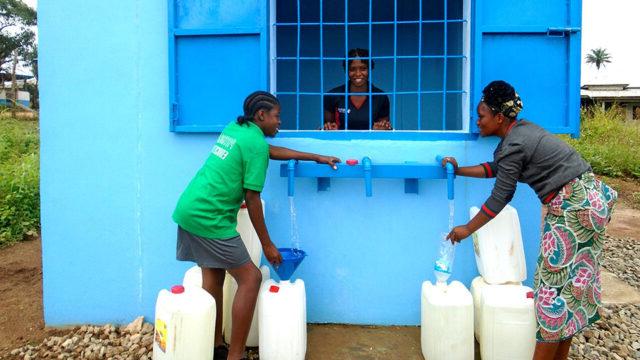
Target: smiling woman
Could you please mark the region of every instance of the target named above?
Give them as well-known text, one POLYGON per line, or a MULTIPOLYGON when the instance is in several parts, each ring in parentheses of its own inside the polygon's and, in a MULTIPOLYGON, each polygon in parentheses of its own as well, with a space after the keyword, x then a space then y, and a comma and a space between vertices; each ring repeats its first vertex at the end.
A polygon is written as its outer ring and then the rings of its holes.
POLYGON ((348 61, 343 61, 343 67, 348 74, 348 90, 345 84, 332 89, 328 92, 341 95, 326 95, 324 101, 324 130, 346 129, 353 130, 391 130, 389 119, 389 100, 387 95, 372 95, 371 105, 367 93, 383 93, 383 90, 376 87, 369 81, 369 73, 374 67, 374 62, 369 60, 369 52, 364 49, 357 48, 349 50, 348 61), (345 103, 347 96, 344 95, 348 93, 348 107, 345 103))

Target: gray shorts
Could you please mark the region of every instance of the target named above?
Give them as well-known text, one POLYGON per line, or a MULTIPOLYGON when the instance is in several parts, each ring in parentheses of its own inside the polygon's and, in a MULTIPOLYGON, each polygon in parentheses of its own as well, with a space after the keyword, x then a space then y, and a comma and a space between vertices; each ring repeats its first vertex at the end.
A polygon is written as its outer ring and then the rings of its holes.
POLYGON ((209 268, 232 269, 240 266, 251 260, 250 256, 240 236, 227 239, 213 239, 198 236, 187 231, 178 226, 177 239, 177 247, 176 256, 177 260, 194 262, 199 266, 205 268, 209 268))

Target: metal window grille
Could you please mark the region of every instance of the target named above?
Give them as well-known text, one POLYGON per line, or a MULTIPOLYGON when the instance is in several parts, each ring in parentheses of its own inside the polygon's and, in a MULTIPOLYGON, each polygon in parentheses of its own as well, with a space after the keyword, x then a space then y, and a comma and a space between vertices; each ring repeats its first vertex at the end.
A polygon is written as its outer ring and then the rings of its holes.
MULTIPOLYGON (((469 47, 469 0, 271 0, 271 90, 280 97, 283 107, 283 130, 322 130, 324 123, 324 101, 331 88, 349 83, 348 71, 342 69, 342 64, 351 48, 363 48, 369 51, 368 60, 376 62, 375 69, 369 69, 368 91, 363 93, 331 92, 332 96, 343 96, 347 109, 350 95, 365 95, 371 100, 373 95, 387 95, 390 103, 390 122, 394 130, 415 130, 459 131, 468 129, 469 47), (381 93, 373 92, 374 85, 382 89, 381 93)), ((367 100, 370 130, 373 122, 372 113, 373 101, 367 100)), ((344 112, 345 129, 349 128, 349 111, 344 112)))

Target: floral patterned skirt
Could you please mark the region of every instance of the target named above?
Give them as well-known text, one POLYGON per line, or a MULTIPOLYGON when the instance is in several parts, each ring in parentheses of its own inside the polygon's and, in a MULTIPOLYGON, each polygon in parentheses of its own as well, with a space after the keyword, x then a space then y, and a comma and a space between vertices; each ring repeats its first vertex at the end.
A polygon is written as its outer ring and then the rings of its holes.
POLYGON ((584 328, 600 318, 598 310, 601 304, 600 266, 605 228, 610 220, 614 205, 617 199, 617 193, 590 173, 586 173, 567 183, 547 205, 547 215, 545 216, 541 244, 534 281, 535 293, 535 307, 537 322, 537 340, 545 342, 561 341, 571 337, 584 328))

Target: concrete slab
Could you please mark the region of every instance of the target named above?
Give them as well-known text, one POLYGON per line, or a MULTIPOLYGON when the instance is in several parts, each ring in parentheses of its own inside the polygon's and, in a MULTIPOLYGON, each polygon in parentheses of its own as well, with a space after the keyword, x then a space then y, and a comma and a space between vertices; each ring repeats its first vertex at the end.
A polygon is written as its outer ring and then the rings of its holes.
POLYGON ((623 204, 617 204, 614 211, 612 219, 607 228, 607 234, 614 237, 626 237, 636 239, 640 239, 640 230, 638 226, 640 223, 640 211, 626 206, 623 204))
POLYGON ((602 293, 602 301, 606 304, 640 304, 640 292, 636 289, 618 278, 615 274, 605 271, 601 271, 602 293))

